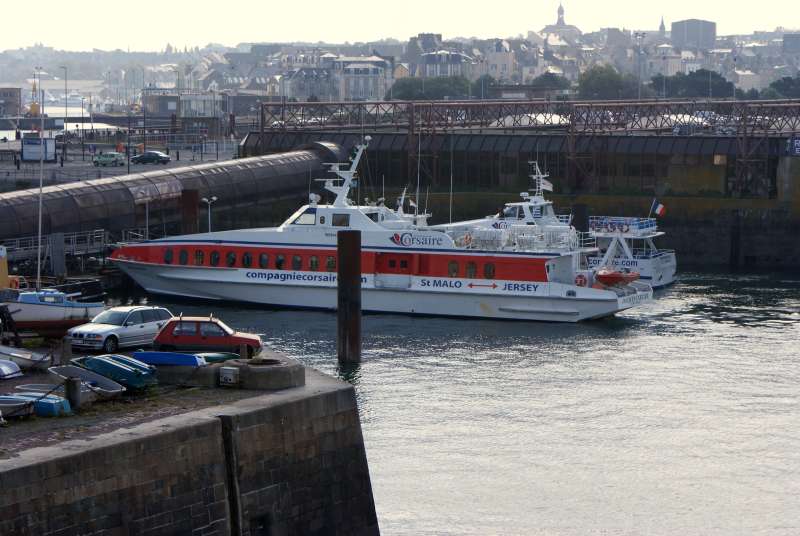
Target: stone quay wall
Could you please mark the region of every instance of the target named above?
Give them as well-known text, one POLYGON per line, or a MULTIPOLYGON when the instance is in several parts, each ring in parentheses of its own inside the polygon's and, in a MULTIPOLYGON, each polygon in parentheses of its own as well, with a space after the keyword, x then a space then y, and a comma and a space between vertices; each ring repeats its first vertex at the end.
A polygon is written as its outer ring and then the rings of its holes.
POLYGON ((355 395, 353 387, 308 369, 305 386, 253 397, 232 404, 166 418, 84 440, 76 440, 21 452, 0 461, 0 534, 42 536, 141 534, 241 535, 340 534, 370 535, 379 533, 355 395))

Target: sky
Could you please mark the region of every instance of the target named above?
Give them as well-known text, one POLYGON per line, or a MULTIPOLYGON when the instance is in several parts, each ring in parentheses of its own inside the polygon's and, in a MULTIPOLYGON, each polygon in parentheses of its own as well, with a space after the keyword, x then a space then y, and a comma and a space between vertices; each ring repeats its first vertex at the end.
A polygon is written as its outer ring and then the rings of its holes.
MULTIPOLYGON (((336 43, 367 41, 390 37, 405 41, 420 32, 442 33, 444 37, 512 37, 555 22, 558 0, 506 0, 499 2, 464 0, 411 0, 380 2, 339 2, 328 0, 279 1, 267 0, 190 1, 186 0, 140 0, 118 3, 108 0, 41 0, 35 3, 8 0, 3 2, 4 23, 0 35, 0 50, 29 46, 36 42, 65 50, 118 49, 135 51, 163 50, 168 42, 182 49, 184 45, 201 47, 211 42, 232 46, 244 42, 322 41, 336 43), (33 6, 42 6, 45 12, 38 16, 33 6)), ((719 35, 774 29, 779 26, 800 28, 800 10, 798 0, 762 0, 747 6, 735 0, 564 0, 566 22, 588 32, 605 27, 620 27, 639 30, 657 29, 662 14, 669 30, 670 22, 687 18, 700 18, 717 22, 719 35)))

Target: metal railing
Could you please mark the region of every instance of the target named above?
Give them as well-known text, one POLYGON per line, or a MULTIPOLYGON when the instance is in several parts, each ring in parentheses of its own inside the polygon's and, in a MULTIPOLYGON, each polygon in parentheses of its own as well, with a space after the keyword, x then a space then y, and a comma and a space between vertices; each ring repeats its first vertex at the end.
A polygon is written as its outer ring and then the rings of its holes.
MULTIPOLYGON (((64 248, 65 255, 75 256, 101 253, 112 243, 109 231, 100 229, 89 231, 63 234, 64 248)), ((6 246, 8 259, 14 261, 22 261, 36 258, 39 244, 37 235, 1 241, 0 245, 6 246)), ((54 237, 60 236, 57 234, 42 236, 42 248, 43 258, 49 257, 50 244, 54 237)))
POLYGON ((655 218, 616 217, 600 216, 589 216, 589 228, 591 233, 598 234, 613 234, 617 233, 624 234, 641 235, 651 233, 657 231, 657 222, 655 218))

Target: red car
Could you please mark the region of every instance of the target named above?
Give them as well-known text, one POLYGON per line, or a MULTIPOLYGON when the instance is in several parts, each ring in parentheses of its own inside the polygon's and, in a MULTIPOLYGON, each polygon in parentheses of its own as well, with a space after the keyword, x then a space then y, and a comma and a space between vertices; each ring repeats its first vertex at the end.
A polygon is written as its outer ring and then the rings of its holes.
POLYGON ((172 317, 159 332, 153 343, 154 349, 158 351, 218 351, 238 353, 241 345, 248 345, 248 356, 251 357, 260 351, 262 347, 260 337, 256 335, 235 331, 220 320, 213 317, 172 317))

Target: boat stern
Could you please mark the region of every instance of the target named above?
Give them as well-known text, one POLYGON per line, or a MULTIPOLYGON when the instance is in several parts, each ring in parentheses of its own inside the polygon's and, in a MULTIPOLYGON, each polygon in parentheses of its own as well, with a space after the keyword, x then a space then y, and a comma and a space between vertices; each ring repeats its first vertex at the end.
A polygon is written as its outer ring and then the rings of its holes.
POLYGON ((614 289, 618 295, 617 302, 618 310, 620 311, 644 304, 653 300, 653 288, 648 284, 641 281, 634 281, 625 285, 614 289))

